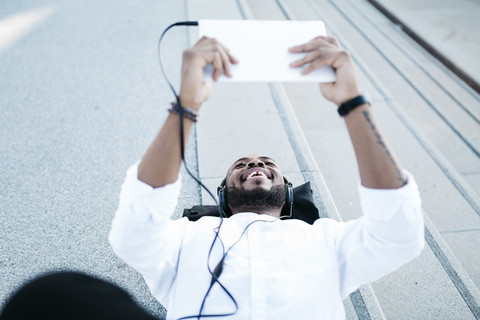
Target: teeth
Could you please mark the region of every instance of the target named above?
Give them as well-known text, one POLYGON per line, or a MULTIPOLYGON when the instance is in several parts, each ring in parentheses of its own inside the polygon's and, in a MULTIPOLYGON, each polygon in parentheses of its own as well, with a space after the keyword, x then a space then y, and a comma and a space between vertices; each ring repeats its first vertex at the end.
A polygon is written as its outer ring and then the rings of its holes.
POLYGON ((250 178, 255 175, 261 175, 265 177, 266 177, 265 173, 264 173, 260 171, 253 171, 255 172, 251 172, 247 177, 247 179, 250 178))

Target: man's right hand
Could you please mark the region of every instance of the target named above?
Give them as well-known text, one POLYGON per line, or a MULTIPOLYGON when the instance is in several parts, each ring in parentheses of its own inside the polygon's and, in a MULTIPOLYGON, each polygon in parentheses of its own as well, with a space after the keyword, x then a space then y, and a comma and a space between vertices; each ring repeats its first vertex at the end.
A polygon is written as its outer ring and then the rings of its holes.
POLYGON ((211 83, 204 81, 204 69, 208 64, 212 64, 214 71, 212 77, 215 82, 223 72, 228 77, 232 77, 231 68, 231 64, 235 64, 239 62, 229 51, 226 47, 216 40, 204 36, 191 48, 184 51, 183 56, 180 96, 180 100, 182 105, 198 111, 202 103, 207 100, 210 95, 211 83))
MULTIPOLYGON (((214 39, 203 37, 192 48, 185 51, 183 57, 180 96, 181 103, 184 107, 188 107, 198 111, 202 103, 209 97, 211 84, 204 82, 204 69, 210 62, 214 67, 213 80, 216 81, 222 73, 231 78, 231 65, 239 62, 229 52, 227 48, 214 39)), ((144 182, 155 188, 164 186, 175 182, 178 178, 178 174, 181 165, 183 149, 181 150, 180 143, 178 114, 170 113, 167 118, 159 133, 148 149, 138 167, 138 178, 144 182)), ((186 145, 193 125, 193 121, 184 121, 184 145, 186 145)))

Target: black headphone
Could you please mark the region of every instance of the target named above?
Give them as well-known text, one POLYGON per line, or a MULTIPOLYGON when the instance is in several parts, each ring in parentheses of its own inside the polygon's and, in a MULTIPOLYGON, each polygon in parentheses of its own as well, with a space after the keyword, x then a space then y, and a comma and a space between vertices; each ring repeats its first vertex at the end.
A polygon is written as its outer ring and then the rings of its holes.
MULTIPOLYGON (((229 218, 232 214, 231 210, 229 206, 226 191, 226 178, 224 178, 220 185, 217 188, 217 193, 219 200, 219 205, 225 218, 229 218)), ((286 193, 285 203, 282 209, 282 216, 292 216, 292 210, 294 198, 293 191, 293 187, 292 183, 288 181, 284 176, 283 178, 285 183, 285 187, 286 193)))

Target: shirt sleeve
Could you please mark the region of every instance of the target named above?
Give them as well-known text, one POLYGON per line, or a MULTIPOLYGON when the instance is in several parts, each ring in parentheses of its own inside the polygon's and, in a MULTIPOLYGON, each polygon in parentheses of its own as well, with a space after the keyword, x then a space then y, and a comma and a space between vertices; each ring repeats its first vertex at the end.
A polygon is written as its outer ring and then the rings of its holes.
POLYGON ((179 253, 182 241, 182 234, 180 224, 170 219, 171 215, 174 211, 176 206, 181 187, 181 176, 174 183, 158 188, 153 188, 138 179, 138 162, 129 169, 120 194, 119 205, 112 223, 109 240, 114 252, 130 266, 142 274, 152 294, 162 303, 165 299, 174 281, 179 253))
POLYGON ((363 216, 359 219, 339 224, 335 232, 335 246, 338 258, 340 277, 340 287, 342 298, 346 297, 361 285, 374 281, 395 270, 420 255, 424 245, 424 230, 423 215, 418 188, 413 177, 406 171, 407 185, 397 189, 370 189, 359 185, 360 200, 363 216))

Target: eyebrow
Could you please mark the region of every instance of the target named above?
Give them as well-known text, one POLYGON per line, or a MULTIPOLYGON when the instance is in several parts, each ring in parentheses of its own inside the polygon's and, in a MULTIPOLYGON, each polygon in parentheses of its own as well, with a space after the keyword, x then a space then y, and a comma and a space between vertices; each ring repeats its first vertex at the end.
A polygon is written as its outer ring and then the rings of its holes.
MULTIPOLYGON (((273 159, 269 157, 263 156, 257 158, 263 161, 265 161, 265 160, 274 162, 276 165, 276 161, 273 159)), ((242 157, 244 158, 241 158, 237 160, 232 164, 235 164, 239 162, 252 160, 251 159, 253 158, 246 157, 242 157)))

